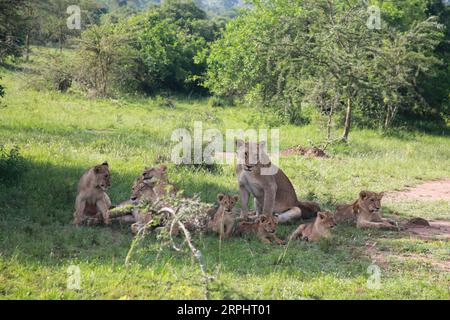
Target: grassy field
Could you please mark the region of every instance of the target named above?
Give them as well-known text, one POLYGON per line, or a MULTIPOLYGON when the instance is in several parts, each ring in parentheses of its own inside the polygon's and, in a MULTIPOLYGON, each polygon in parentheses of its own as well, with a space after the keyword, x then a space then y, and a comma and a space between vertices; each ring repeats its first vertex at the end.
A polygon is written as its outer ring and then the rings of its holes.
MULTIPOLYGON (((105 160, 109 161, 112 171, 113 185, 109 193, 114 204, 128 198, 133 180, 145 166, 156 164, 159 155, 170 156, 172 131, 177 128, 192 128, 194 121, 202 121, 204 128, 233 128, 266 127, 264 121, 253 115, 254 110, 244 107, 209 108, 206 99, 176 99, 174 108, 164 107, 153 98, 88 99, 76 93, 60 93, 30 88, 35 75, 29 64, 13 69, 1 69, 7 92, 0 114, 0 145, 19 145, 28 167, 18 182, 8 185, 0 184, 0 299, 200 299, 204 297, 199 268, 188 252, 180 253, 167 248, 160 253, 158 241, 152 236, 139 246, 128 270, 123 263, 133 237, 127 227, 116 225, 112 227, 75 227, 71 223, 78 179, 87 168, 105 160), (79 266, 81 271, 81 290, 67 290, 67 268, 71 265, 79 266)), ((209 287, 213 299, 247 298, 252 299, 449 299, 449 274, 442 268, 450 259, 450 243, 440 240, 419 240, 405 233, 378 231, 361 231, 349 226, 338 226, 333 239, 316 244, 302 242, 292 243, 287 247, 261 244, 256 238, 231 239, 221 244, 215 236, 197 236, 195 243, 205 256, 209 272, 216 277, 209 287), (372 289, 366 284, 371 275, 367 270, 373 262, 381 269, 381 285, 379 289, 372 289)), ((404 131, 394 135, 384 135, 377 131, 356 129, 351 132, 349 144, 329 147, 330 159, 323 159, 295 156, 281 158, 280 166, 291 179, 300 198, 320 201, 323 208, 334 209, 336 204, 354 200, 361 189, 378 191, 395 189, 429 180, 450 176, 450 136, 404 131)), ((202 201, 214 203, 217 192, 238 192, 233 166, 224 166, 216 173, 178 168, 169 163, 169 179, 189 195, 200 194, 202 201)), ((395 200, 387 198, 382 204, 385 215, 398 220, 416 216, 438 219, 450 219, 450 205, 448 201, 431 201, 395 200)), ((281 148, 320 140, 323 136, 315 126, 280 126, 281 148)), ((296 226, 290 225, 279 227, 278 235, 285 238, 296 226)))

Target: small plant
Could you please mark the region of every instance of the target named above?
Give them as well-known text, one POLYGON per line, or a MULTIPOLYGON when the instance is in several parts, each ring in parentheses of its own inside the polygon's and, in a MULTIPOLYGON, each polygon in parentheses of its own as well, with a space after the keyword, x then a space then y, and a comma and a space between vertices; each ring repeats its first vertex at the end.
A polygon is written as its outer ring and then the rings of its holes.
POLYGON ((15 146, 8 150, 5 146, 0 146, 0 182, 9 182, 18 180, 20 176, 21 176, 25 169, 25 159, 21 156, 20 151, 18 146, 15 146))
POLYGON ((72 72, 73 68, 70 60, 63 56, 55 55, 50 55, 51 62, 44 72, 43 76, 47 82, 51 85, 52 89, 57 90, 61 92, 65 92, 72 86, 73 78, 72 72))
POLYGON ((175 104, 174 100, 168 97, 163 97, 165 96, 158 95, 157 97, 156 95, 155 102, 156 106, 160 108, 171 108, 171 109, 175 108, 175 104))
POLYGON ((208 101, 208 106, 211 107, 220 107, 233 106, 234 104, 234 102, 232 98, 227 98, 216 96, 212 96, 208 101))

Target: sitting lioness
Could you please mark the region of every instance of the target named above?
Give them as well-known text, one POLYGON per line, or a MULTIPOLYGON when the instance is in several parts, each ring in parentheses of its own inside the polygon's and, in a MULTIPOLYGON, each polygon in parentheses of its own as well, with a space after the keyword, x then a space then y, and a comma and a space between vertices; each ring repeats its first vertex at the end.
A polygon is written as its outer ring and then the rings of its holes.
POLYGON ((256 143, 254 142, 245 142, 242 140, 237 140, 236 146, 237 146, 238 163, 236 167, 236 172, 239 186, 241 207, 241 217, 245 218, 249 215, 248 204, 250 196, 253 196, 257 215, 263 215, 270 216, 274 214, 279 216, 279 222, 285 222, 303 218, 304 219, 314 217, 320 209, 319 205, 314 202, 302 202, 298 200, 296 193, 291 182, 281 169, 272 164, 268 156, 265 151, 265 142, 256 143))
POLYGON ((235 220, 236 220, 234 213, 232 211, 235 205, 238 200, 238 196, 226 195, 220 193, 217 197, 219 204, 219 208, 215 209, 211 209, 208 213, 210 219, 207 224, 208 230, 219 234, 220 239, 226 238, 230 237, 234 229, 235 220))
POLYGON ((393 230, 398 230, 398 227, 395 221, 388 219, 382 218, 380 211, 381 204, 381 200, 384 194, 384 192, 378 193, 367 191, 361 191, 358 199, 352 204, 338 206, 335 213, 335 217, 338 222, 346 221, 347 222, 356 222, 357 228, 375 228, 393 230))
POLYGON ((73 224, 79 225, 85 223, 89 225, 94 225, 99 223, 103 220, 105 224, 109 224, 110 222, 108 211, 111 206, 111 202, 109 197, 106 193, 107 188, 111 186, 111 178, 108 163, 105 162, 86 171, 80 179, 78 185, 73 224))
POLYGON ((235 234, 239 236, 245 233, 256 233, 259 239, 264 243, 270 243, 274 241, 278 244, 284 244, 285 242, 277 237, 275 233, 278 223, 278 218, 275 216, 267 216, 263 215, 258 217, 255 221, 244 221, 240 222, 236 228, 235 234))
POLYGON ((314 221, 308 224, 302 224, 294 231, 290 237, 290 240, 301 239, 314 242, 319 240, 323 238, 328 238, 332 235, 330 230, 336 226, 333 213, 328 211, 323 212, 319 212, 317 216, 314 221))

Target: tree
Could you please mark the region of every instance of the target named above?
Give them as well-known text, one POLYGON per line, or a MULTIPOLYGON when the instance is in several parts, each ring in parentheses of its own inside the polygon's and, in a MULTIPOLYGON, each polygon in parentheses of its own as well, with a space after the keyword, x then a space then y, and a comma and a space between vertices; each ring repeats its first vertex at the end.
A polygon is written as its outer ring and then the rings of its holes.
POLYGON ((429 70, 436 60, 427 56, 439 42, 440 25, 432 19, 400 31, 384 23, 381 30, 371 29, 366 24, 369 17, 367 6, 358 1, 308 0, 276 0, 272 1, 254 0, 252 9, 228 24, 222 38, 211 45, 205 84, 213 92, 220 95, 237 95, 266 107, 274 107, 283 112, 287 120, 291 119, 292 110, 300 110, 302 104, 320 102, 319 109, 327 115, 344 114, 342 139, 347 141, 352 123, 352 115, 356 107, 367 112, 367 118, 376 123, 368 114, 381 113, 386 127, 390 125, 400 104, 405 107, 417 103, 419 96, 415 86, 417 77, 429 70), (418 68, 412 69, 413 64, 418 68))
POLYGON ((113 24, 107 21, 99 25, 92 26, 82 33, 81 38, 78 42, 79 46, 76 63, 77 79, 82 85, 91 90, 97 96, 104 97, 108 95, 110 87, 114 83, 122 83, 128 81, 129 69, 134 67, 134 51, 129 45, 130 35, 127 31, 125 24, 113 24))
POLYGON ((153 7, 146 12, 134 16, 129 19, 130 34, 132 35, 132 46, 138 51, 138 73, 136 77, 143 91, 150 92, 162 88, 185 91, 196 90, 201 90, 197 79, 206 69, 206 63, 196 63, 194 57, 206 47, 207 42, 214 39, 215 25, 207 18, 206 14, 191 1, 165 1, 161 7, 153 7))
POLYGON ((22 47, 25 39, 23 29, 24 29, 23 14, 22 9, 29 4, 28 0, 0 0, 0 62, 3 62, 4 58, 8 56, 20 56, 22 47))

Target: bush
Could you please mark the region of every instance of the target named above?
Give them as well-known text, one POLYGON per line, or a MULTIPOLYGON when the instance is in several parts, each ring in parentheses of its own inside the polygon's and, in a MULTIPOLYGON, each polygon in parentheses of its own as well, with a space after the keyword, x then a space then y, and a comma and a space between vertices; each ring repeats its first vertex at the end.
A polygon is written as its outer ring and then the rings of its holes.
POLYGON ((220 107, 233 106, 234 104, 234 102, 232 98, 226 98, 217 96, 213 96, 209 98, 208 102, 208 106, 211 107, 220 107))
POLYGON ((9 182, 18 180, 24 171, 25 169, 25 159, 21 156, 20 152, 19 147, 15 146, 8 150, 5 146, 0 146, 0 182, 9 182))
POLYGON ((155 105, 160 108, 175 108, 175 103, 173 99, 172 98, 159 95, 155 97, 155 105))
POLYGON ((69 57, 63 55, 55 54, 48 54, 48 62, 45 66, 40 69, 36 77, 32 77, 27 81, 27 85, 39 91, 44 90, 56 90, 61 92, 65 92, 72 86, 73 76, 73 66, 69 57))

